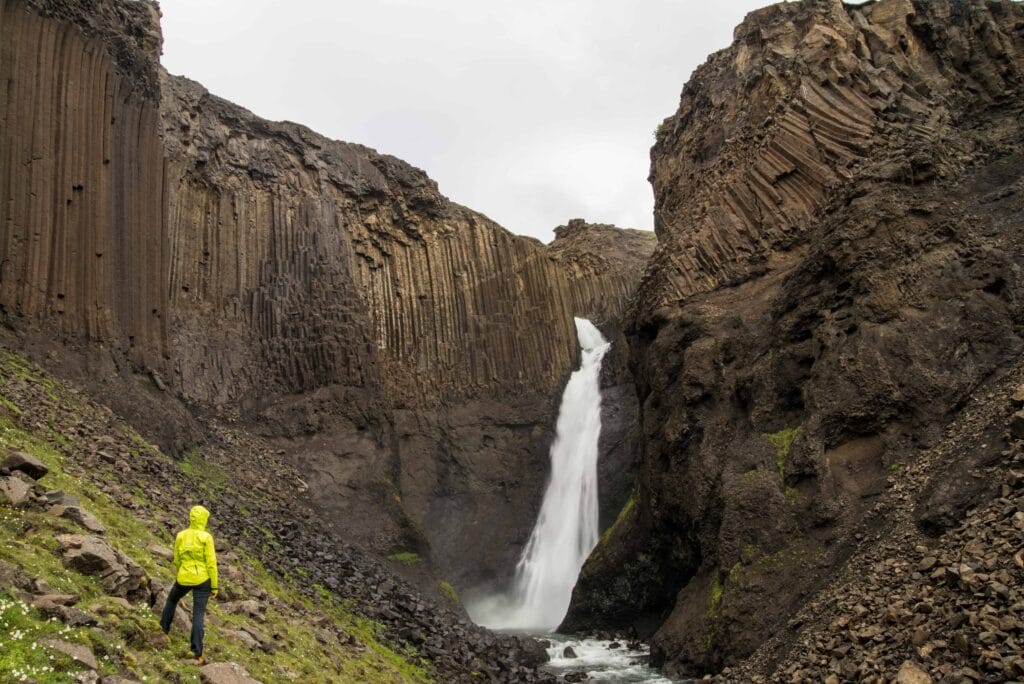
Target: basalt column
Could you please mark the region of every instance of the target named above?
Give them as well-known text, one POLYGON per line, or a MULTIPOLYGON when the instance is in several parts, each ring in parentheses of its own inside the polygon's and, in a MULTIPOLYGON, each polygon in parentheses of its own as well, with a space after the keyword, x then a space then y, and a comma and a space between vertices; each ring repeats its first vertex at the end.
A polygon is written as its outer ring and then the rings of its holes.
POLYGON ((159 135, 159 103, 153 66, 160 42, 155 6, 141 1, 123 13, 101 12, 91 19, 88 34, 75 24, 80 8, 43 4, 39 10, 20 0, 0 1, 0 307, 7 323, 24 330, 42 329, 68 340, 88 340, 105 343, 139 364, 159 369, 166 361, 166 256, 161 207, 163 150, 159 135))

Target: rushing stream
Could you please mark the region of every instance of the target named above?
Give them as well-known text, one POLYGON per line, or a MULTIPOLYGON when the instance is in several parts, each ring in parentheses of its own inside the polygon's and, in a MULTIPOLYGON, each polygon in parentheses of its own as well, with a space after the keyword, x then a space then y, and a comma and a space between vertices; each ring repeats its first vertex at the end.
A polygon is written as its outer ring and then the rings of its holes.
POLYGON ((545 669, 557 675, 585 672, 591 681, 644 684, 670 684, 680 681, 667 678, 647 665, 649 654, 646 648, 639 650, 630 649, 623 643, 585 639, 557 634, 547 634, 542 637, 551 643, 548 652, 550 660, 545 669), (564 654, 567 647, 571 648, 576 657, 566 657, 564 654))
POLYGON ((553 633, 566 615, 574 586, 584 562, 599 540, 597 464, 601 419, 600 372, 602 360, 611 345, 590 321, 577 318, 575 322, 581 350, 581 366, 570 377, 563 394, 556 426, 556 437, 550 450, 551 474, 534 529, 517 565, 514 584, 510 593, 484 598, 466 606, 476 623, 497 630, 531 634, 550 641, 548 670, 556 674, 583 673, 598 681, 661 684, 671 682, 647 666, 648 653, 609 642, 578 638, 553 633), (575 656, 566 658, 566 647, 570 647, 575 656))

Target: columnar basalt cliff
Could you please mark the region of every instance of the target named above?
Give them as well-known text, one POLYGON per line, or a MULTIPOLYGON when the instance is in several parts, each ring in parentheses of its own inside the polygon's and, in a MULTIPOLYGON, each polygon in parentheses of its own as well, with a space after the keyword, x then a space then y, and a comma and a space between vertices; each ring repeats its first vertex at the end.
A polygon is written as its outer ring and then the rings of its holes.
POLYGON ((163 149, 160 140, 155 61, 160 49, 160 34, 154 22, 156 7, 142 2, 106 7, 92 15, 89 3, 3 1, 0 5, 0 83, 4 83, 0 96, 0 231, 0 308, 6 324, 25 330, 45 325, 56 335, 110 344, 135 362, 161 369, 166 353, 166 290, 160 276, 166 268, 162 223, 163 149))
MULTIPOLYGON (((1024 225, 1021 200, 1024 7, 1014 2, 881 0, 851 7, 834 0, 807 0, 754 11, 736 31, 733 47, 712 56, 683 90, 679 111, 660 126, 651 156, 659 246, 640 289, 630 336, 641 404, 642 457, 638 498, 586 564, 564 629, 632 626, 653 640, 655 655, 672 672, 709 670, 749 654, 770 635, 785 629, 787 619, 872 530, 882 530, 891 500, 886 478, 932 445, 976 387, 1009 366, 1022 349, 1024 225)), ((956 521, 979 487, 934 487, 933 499, 922 503, 922 525, 937 532, 956 521)), ((1000 437, 983 446, 999 451, 1000 437)))
MULTIPOLYGON (((72 371, 101 397, 169 451, 181 453, 205 439, 222 439, 210 423, 230 424, 258 435, 305 474, 309 499, 350 538, 386 555, 406 551, 428 556, 459 589, 507 577, 533 523, 544 480, 550 434, 560 390, 577 357, 572 316, 595 315, 614 329, 653 245, 640 248, 637 236, 602 226, 600 244, 616 250, 614 235, 622 237, 624 258, 599 266, 602 246, 552 251, 535 240, 512 235, 490 220, 445 198, 423 171, 362 146, 329 140, 297 124, 268 122, 159 67, 160 36, 156 3, 113 0, 63 2, 3 0, 0 16, 0 115, 0 227, 0 301, 5 325, 19 335, 25 347, 72 371)), ((617 409, 622 436, 606 448, 618 454, 613 470, 629 469, 636 414, 627 402, 617 409)))

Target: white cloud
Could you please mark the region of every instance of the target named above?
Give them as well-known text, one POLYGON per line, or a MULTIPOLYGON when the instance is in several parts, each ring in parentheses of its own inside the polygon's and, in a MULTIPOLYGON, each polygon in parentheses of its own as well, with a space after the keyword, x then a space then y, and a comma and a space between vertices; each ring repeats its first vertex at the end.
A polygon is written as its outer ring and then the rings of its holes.
POLYGON ((735 24, 764 0, 646 0, 637 4, 614 0, 527 0, 505 3, 476 0, 291 0, 163 0, 164 66, 267 118, 298 121, 330 137, 364 144, 423 168, 450 198, 486 214, 513 231, 549 240, 552 228, 574 217, 632 227, 651 228, 653 197, 646 180, 652 133, 661 120, 675 111, 683 83, 709 53, 728 46, 735 24))

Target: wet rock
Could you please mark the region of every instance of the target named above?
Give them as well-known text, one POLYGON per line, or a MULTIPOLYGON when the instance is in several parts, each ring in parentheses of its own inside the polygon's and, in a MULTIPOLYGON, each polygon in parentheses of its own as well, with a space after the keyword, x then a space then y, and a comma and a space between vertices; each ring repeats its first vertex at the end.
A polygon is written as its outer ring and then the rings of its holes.
POLYGON ((563 650, 562 657, 567 658, 576 658, 578 657, 574 649, 570 646, 566 646, 563 650))
POLYGON ((38 480, 45 476, 49 471, 48 467, 32 455, 20 451, 12 452, 0 463, 0 467, 12 471, 18 471, 23 472, 33 479, 38 480))

